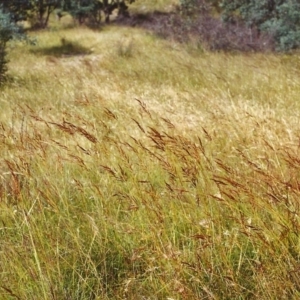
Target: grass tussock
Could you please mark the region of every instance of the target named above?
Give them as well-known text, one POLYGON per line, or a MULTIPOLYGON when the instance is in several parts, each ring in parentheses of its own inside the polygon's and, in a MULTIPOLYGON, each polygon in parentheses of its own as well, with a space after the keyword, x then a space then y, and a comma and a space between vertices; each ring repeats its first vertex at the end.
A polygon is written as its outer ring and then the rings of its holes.
POLYGON ((39 47, 53 48, 65 34, 93 52, 79 57, 32 53, 33 46, 20 46, 11 52, 10 74, 11 80, 1 91, 0 134, 0 236, 0 289, 4 299, 298 299, 300 294, 299 269, 299 199, 300 195, 299 124, 299 59, 295 56, 283 56, 259 54, 240 55, 199 52, 194 48, 160 40, 135 29, 108 27, 100 33, 86 29, 38 33, 39 47))

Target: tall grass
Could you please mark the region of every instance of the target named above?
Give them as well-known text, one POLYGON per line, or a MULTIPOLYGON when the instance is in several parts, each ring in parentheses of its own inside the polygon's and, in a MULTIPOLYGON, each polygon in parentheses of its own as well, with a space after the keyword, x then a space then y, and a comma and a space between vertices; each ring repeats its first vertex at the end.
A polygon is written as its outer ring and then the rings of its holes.
POLYGON ((300 295, 299 268, 299 169, 299 59, 296 55, 200 53, 190 45, 186 46, 158 39, 137 29, 119 28, 112 26, 98 32, 81 28, 38 33, 38 46, 19 46, 11 51, 10 82, 1 90, 0 179, 0 262, 0 287, 2 299, 298 299, 300 295), (88 53, 66 53, 61 38, 87 49, 88 53))

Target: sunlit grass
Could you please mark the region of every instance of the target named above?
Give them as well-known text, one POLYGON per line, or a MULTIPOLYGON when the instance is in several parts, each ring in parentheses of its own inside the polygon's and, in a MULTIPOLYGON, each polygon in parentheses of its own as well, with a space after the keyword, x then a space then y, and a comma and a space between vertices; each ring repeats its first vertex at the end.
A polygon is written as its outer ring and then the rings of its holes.
POLYGON ((139 29, 111 26, 98 31, 81 28, 33 33, 39 42, 36 46, 22 45, 10 50, 9 83, 1 89, 0 182, 1 210, 0 287, 5 299, 299 299, 299 294, 299 180, 299 58, 293 55, 208 53, 157 38, 139 29), (81 54, 64 52, 62 39, 89 51, 81 54))
POLYGON ((137 11, 140 13, 147 13, 155 11, 170 12, 174 7, 179 5, 179 1, 177 0, 152 0, 148 1, 136 1, 129 7, 130 11, 134 12, 137 11))

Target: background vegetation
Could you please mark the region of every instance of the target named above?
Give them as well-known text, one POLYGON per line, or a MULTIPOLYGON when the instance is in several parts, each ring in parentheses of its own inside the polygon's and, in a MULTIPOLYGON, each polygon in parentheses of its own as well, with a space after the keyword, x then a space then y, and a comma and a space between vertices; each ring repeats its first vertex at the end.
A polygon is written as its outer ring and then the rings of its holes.
MULTIPOLYGON (((50 30, 28 32, 38 40, 37 45, 17 44, 9 50, 9 80, 1 87, 0 107, 0 299, 254 299, 298 299, 300 294, 299 269, 299 221, 300 171, 299 148, 299 58, 297 54, 210 52, 195 39, 183 44, 175 39, 162 39, 144 28, 120 26, 116 23, 98 30, 75 26, 67 15, 59 25, 50 18, 50 30)), ((173 2, 154 1, 149 8, 135 2, 131 9, 153 18, 155 9, 165 5, 167 13, 173 2)))

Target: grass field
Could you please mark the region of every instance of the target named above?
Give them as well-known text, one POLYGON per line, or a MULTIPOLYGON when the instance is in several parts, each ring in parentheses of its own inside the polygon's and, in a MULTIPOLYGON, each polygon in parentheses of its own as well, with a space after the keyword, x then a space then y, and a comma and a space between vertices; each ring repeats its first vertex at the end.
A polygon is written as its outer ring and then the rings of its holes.
POLYGON ((166 299, 300 299, 300 262, 299 215, 300 184, 299 131, 300 59, 298 55, 212 53, 200 50, 192 43, 184 45, 162 39, 137 28, 118 27, 112 25, 97 31, 85 28, 58 29, 33 33, 39 43, 35 46, 15 44, 10 52, 9 81, 1 90, 0 105, 0 299, 71 299, 166 299))

